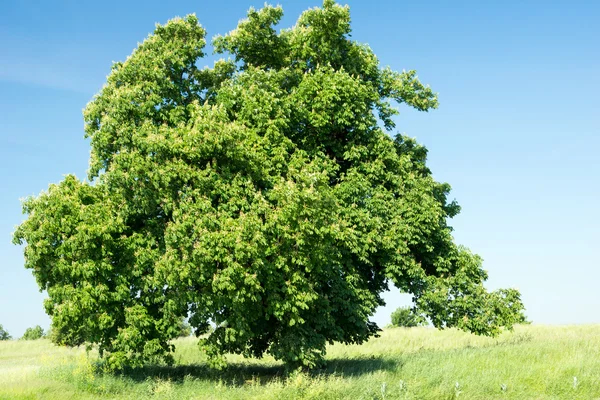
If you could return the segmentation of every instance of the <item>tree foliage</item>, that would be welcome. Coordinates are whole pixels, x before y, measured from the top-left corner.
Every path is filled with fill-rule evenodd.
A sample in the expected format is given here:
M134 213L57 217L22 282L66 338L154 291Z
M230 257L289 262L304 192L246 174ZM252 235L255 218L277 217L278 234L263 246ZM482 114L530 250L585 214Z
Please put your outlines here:
M409 307L398 307L391 315L391 322L392 326L401 327L415 327L420 326L425 324L425 321L418 315Z
M426 148L402 134L391 138L385 131L394 129L395 103L426 111L438 106L436 94L420 82L414 71L398 72L382 67L369 47L350 39L350 9L325 0L322 7L304 11L293 28L277 32L274 28L284 14L280 6L251 9L235 30L212 41L216 52L231 56L201 70L198 65L204 54L206 32L193 14L161 25L123 62L115 63L105 85L84 110L86 136L91 144L89 183L71 175L22 205L28 218L16 231L14 241L25 245L26 267L32 269L41 289L49 291L45 306L61 344L95 343L111 368L172 360L170 339L179 336L179 323L186 315L197 336L209 330L211 320L217 327L199 343L215 363L224 352L260 357L267 352L291 365L315 366L323 357L327 342L361 343L377 333L378 327L368 319L383 302L381 294L391 284L413 295L418 312L429 317L436 327L453 326L480 334L493 334L522 320L520 294L512 289L487 293L482 283L487 277L479 257L454 243L447 220L459 212L458 204L448 200L450 185L434 181L426 164Z
M24 334L21 338L21 340L37 340L42 338L45 336L43 328L38 325L32 328L27 328Z
M9 340L13 339L12 338L8 331L4 329L4 328L0 323L0 341Z

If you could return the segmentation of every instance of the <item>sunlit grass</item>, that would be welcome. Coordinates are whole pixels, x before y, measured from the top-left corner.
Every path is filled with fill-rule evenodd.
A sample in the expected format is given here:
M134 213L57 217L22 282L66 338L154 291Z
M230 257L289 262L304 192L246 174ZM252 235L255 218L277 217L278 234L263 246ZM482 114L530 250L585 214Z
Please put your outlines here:
M491 399L600 399L600 325L585 326L521 326L496 338L480 337L453 330L441 331L429 328L385 329L379 337L361 346L334 345L329 347L327 368L318 372L286 374L280 363L269 357L261 360L248 360L238 356L229 356L229 366L222 372L207 368L194 338L176 340L176 365L172 367L152 366L117 376L108 375L95 371L94 365L97 355L84 349L57 348L45 340L0 342L0 399L226 399Z

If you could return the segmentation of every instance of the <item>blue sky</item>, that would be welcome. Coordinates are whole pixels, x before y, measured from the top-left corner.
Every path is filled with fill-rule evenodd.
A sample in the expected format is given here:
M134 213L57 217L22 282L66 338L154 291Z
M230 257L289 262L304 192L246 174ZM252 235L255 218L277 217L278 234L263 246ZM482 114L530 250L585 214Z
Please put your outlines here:
M516 287L521 290L529 319L538 324L600 323L600 260L599 256L600 190L600 48L600 3L592 1L508 1L500 2L460 1L350 1L354 39L369 44L384 64L398 70L416 69L421 79L439 93L440 109L425 114L402 108L396 129L414 137L429 148L429 163L437 180L449 182L463 210L452 222L457 240L482 256L489 275L488 288ZM0 323L16 338L29 326L50 324L42 309L43 298L30 271L23 269L22 249L11 244L11 233L22 218L19 198L40 192L69 172L85 177L90 146L83 137L82 109L103 84L112 62L122 60L153 30L155 22L195 12L211 37L234 28L249 6L261 7L263 1L74 1L25 1L0 3L0 302ZM292 26L300 12L320 1L280 1L286 13L280 27ZM386 295L389 304L373 317L381 326L389 323L389 314L399 305L407 304L408 298L391 292ZM200 62L212 65L214 56Z

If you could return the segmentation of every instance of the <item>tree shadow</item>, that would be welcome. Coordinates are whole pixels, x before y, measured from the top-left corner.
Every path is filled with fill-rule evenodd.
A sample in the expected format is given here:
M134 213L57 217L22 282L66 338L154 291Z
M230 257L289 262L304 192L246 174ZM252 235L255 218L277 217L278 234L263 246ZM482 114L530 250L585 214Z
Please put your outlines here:
M345 377L355 377L379 371L393 371L402 367L403 363L401 360L372 355L373 356L364 356L353 358L341 358L329 359L321 370L316 370L310 373L316 375L335 375Z
M264 385L274 380L286 379L290 374L283 364L263 365L253 362L241 362L239 363L231 363L221 370L212 369L207 364L198 364L167 366L152 365L135 368L127 368L118 373L123 377L139 382L156 379L167 380L178 383L191 379L205 380L223 383L232 386L242 386L246 384L257 384ZM391 371L401 367L402 363L398 360L394 360L377 356L363 356L365 357L328 359L323 368L306 372L311 376L331 376L354 377L378 371Z

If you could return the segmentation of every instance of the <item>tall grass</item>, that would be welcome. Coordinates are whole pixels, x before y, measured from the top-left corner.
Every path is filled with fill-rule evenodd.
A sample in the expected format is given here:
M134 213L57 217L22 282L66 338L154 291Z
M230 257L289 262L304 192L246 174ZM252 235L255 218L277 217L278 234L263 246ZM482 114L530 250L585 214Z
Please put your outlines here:
M172 367L151 366L126 372L117 376L104 374L94 368L97 356L94 352L86 353L84 349L57 348L45 340L0 342L0 399L311 399L600 399L600 325L586 326L522 326L497 338L479 337L454 330L440 331L428 328L386 328L379 337L361 346L339 345L329 346L326 369L314 372L285 374L281 364L268 357L262 360L247 360L235 355L228 358L229 366L222 372L207 368L193 338L176 340L176 365Z

